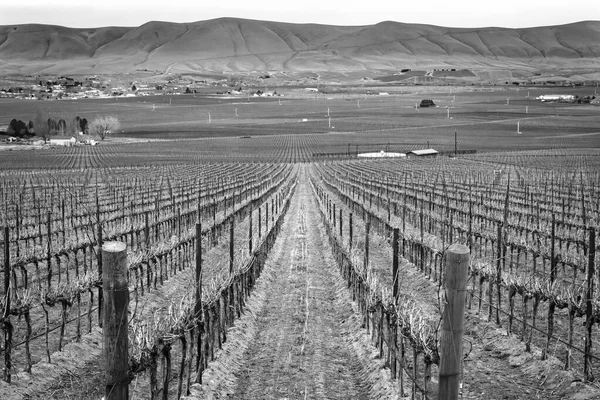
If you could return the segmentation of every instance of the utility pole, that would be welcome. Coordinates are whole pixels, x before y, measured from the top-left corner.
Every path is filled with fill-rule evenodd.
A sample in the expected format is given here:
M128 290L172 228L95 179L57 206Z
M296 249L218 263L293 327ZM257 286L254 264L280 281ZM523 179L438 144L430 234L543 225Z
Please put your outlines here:
M457 130L455 130L455 144L454 142L455 146L454 146L455 148L455 152L454 154L456 158L457 156Z

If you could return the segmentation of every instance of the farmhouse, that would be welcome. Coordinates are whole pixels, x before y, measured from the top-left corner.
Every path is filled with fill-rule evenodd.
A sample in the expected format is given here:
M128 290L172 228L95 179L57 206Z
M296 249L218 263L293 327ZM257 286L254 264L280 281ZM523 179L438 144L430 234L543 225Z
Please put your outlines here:
M71 146L75 145L77 141L75 137L63 136L55 136L50 138L48 142L50 145L57 146Z
M440 153L434 149L422 149L420 150L414 150L408 153L409 157L413 156L420 157L435 157Z

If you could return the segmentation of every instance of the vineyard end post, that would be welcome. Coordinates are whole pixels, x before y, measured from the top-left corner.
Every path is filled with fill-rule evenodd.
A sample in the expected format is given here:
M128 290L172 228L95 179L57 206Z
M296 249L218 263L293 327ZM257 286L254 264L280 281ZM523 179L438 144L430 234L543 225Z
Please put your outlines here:
M196 247L195 286L196 290L195 299L195 314L197 330L197 351L196 366L197 374L195 382L202 384L202 370L203 364L201 360L202 354L202 331L203 327L202 322L202 246L202 227L201 223L196 223Z
M232 215L230 223L230 232L229 253L229 266L230 274L234 274L234 219L233 215Z
M394 301L396 302L398 297L399 291L399 279L398 275L399 253L399 229L394 227L393 232L392 247L393 251L392 260L393 293Z
M125 242L104 242L102 249L103 269L102 273L103 291L105 296L103 304L103 351L105 363L105 400L128 400L128 388L129 384L128 373L128 314L129 296L127 270L127 251Z
M469 247L455 243L447 250L447 262L445 278L445 305L444 309L440 345L439 388L439 400L453 400L459 398L459 389L462 354L462 340L464 329L464 312L469 260Z

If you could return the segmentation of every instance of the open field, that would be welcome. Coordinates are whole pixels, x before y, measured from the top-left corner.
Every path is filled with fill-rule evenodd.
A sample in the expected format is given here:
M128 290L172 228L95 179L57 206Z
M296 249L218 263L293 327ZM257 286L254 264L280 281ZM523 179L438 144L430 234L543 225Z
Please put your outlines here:
M353 87L351 93L315 94L287 88L276 98L227 98L210 95L46 102L0 99L0 126L15 118L29 121L39 106L52 116L91 118L108 114L119 117L123 129L97 146L54 147L0 146L0 227L8 228L8 240L0 233L8 252L0 270L2 318L4 371L13 381L0 383L0 398L98 399L104 394L99 306L103 291L98 245L110 239L127 243L130 305L128 378L131 398L313 398L435 398L439 390L440 338L446 251L453 242L470 247L462 384L463 399L595 399L599 397L600 281L597 264L600 239L600 106L539 102L533 97L554 92L593 95L594 88L554 89L389 86L389 95L368 95L385 89ZM386 150L402 152L430 147L446 153L435 158L357 160L356 153ZM414 108L423 99L433 99L437 108ZM454 150L456 130L458 158L448 157Z
M290 146L303 154L297 161L311 161L309 156L315 153L350 153L385 150L404 152L420 148L432 147L442 151L454 151L454 131L458 136L458 150L497 151L579 148L595 148L600 142L600 106L559 103L542 103L534 99L541 94L556 93L572 93L580 96L593 95L593 88L514 89L494 88L489 91L443 87L436 92L434 87L389 87L390 96L349 94L311 95L307 98L302 90L283 92L286 96L275 98L197 96L163 96L136 98L46 102L0 99L0 122L7 124L13 118L27 121L33 118L36 108L42 108L48 115L65 118L79 116L90 120L99 115L114 115L120 119L123 132L110 137L102 146L111 146L120 136L141 139L169 141L113 147L100 152L113 159L111 153L131 152L133 156L156 154L159 160L164 153L181 157L258 157L262 159L270 157L266 147ZM55 154L84 153L89 150L69 149L36 152L35 159L55 158ZM424 98L431 98L439 106L435 108L414 108ZM2 158L11 164L29 158L11 154ZM282 155L281 148L272 154ZM184 147L179 141L186 138ZM99 166L120 165L105 163Z

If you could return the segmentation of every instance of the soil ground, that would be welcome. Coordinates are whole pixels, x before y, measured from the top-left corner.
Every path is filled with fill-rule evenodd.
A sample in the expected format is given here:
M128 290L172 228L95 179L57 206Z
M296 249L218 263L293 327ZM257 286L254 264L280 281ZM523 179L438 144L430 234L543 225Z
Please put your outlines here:
M366 332L361 329L359 319L332 257L311 188L303 170L291 207L285 221L281 238L275 247L249 303L249 312L237 323L218 359L204 374L204 385L194 387L190 398L277 399L298 399L315 398L338 399L396 398L396 389L383 368L383 362L375 358L375 349L369 344Z

